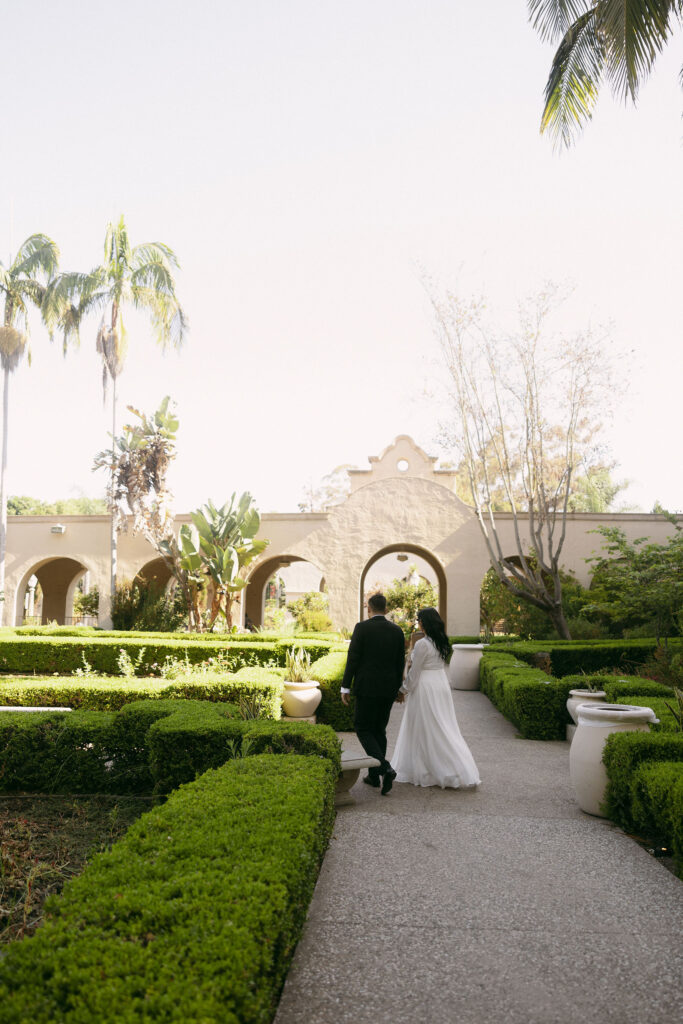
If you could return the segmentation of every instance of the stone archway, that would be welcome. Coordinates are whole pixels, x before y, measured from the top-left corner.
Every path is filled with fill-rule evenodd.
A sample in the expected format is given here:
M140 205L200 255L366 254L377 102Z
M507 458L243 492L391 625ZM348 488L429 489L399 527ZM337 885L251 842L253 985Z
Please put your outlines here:
M160 589L166 589L173 577L171 570L163 558L159 557L145 563L136 573L135 579L150 583L153 581L157 583Z
M396 553L402 553L413 554L424 560L434 572L437 579L439 598L439 613L444 622L447 623L447 583L445 571L440 561L431 551L418 545L407 543L399 543L385 546L376 552L366 563L361 576L359 594L359 619L364 618L364 591L368 576L372 568L380 559L389 554Z
M88 567L75 559L67 557L57 557L44 560L35 564L25 573L17 591L15 620L17 625L21 625L24 613L24 600L29 580L35 575L42 593L41 623L46 624L53 621L60 625L70 624L73 617L73 598L77 581L88 571Z
M279 554L265 559L255 567L249 577L244 599L245 625L259 628L263 625L264 607L264 597L266 585L273 575L281 569L287 568L293 563L308 563L316 569L319 582L317 588L322 590L324 582L324 574L314 562L302 556L285 554Z

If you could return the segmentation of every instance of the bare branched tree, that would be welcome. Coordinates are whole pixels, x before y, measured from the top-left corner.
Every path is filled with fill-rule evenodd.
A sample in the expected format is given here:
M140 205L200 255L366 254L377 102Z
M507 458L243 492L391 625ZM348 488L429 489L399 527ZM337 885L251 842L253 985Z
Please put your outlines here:
M487 326L484 302L448 294L442 299L430 294L447 371L454 416L445 433L466 468L471 498L494 570L503 584L519 598L547 612L560 637L571 639L563 609L560 560L566 535L566 523L577 467L600 461L601 453L597 440L609 390L609 368L602 339L596 338L590 331L569 337L553 335L548 321L558 301L557 290L551 287L519 308L519 327L513 335L499 337ZM504 548L498 528L502 506L512 514L515 554Z

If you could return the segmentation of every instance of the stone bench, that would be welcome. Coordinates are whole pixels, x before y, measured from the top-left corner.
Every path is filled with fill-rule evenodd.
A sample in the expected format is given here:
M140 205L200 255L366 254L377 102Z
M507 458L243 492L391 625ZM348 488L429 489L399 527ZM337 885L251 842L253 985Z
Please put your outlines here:
M73 710L69 707L40 707L22 706L0 706L0 712L4 711L15 712L24 712L28 713L35 712L70 712Z
M354 803L355 799L351 796L350 791L357 781L361 770L367 771L370 767L379 767L379 761L370 757L342 751L341 760L341 772L336 785L335 806L342 806Z

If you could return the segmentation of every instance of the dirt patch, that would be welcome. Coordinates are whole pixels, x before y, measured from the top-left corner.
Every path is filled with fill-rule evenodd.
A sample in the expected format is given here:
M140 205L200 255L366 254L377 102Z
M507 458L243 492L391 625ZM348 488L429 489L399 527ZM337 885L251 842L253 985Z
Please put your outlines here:
M32 933L42 921L44 903L47 897L61 890L66 881L81 872L89 859L96 853L108 849L140 815L160 801L155 798L88 796L0 796L0 946Z

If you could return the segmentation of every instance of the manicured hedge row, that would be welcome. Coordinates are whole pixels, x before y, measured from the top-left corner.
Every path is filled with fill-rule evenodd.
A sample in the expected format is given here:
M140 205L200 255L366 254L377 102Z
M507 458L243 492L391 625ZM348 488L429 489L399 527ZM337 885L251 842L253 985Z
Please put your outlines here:
M607 702L612 703L625 696L663 697L672 696L672 689L663 684L636 676L627 676L617 677L613 675L591 674L586 675L581 674L563 677L563 682L570 684L571 688L584 689L590 685L594 688L604 690Z
M223 664L233 671L248 665L278 665L278 654L275 643L223 643L205 640L192 642L167 640L113 639L93 639L73 637L44 638L40 637L0 640L0 671L7 673L31 672L68 674L83 668L83 658L97 674L121 675L118 660L123 649L136 666L137 674L143 676L156 674L167 659L186 660L192 664L203 663L220 656Z
M562 677L576 672L594 673L606 668L617 668L627 670L642 664L651 657L657 645L656 639L632 640L559 641L528 641L500 645L501 650L533 665L539 652L546 652L550 655L552 675ZM678 638L669 641L669 645L680 646L682 641Z
M0 678L0 705L48 707L65 706L75 709L104 710L118 710L128 703L146 699L180 698L219 702L258 698L260 717L278 719L280 715L282 688L282 671L255 667L241 669L234 674L206 673L199 677L190 675L170 680L155 678L140 679L134 678L84 676L80 677Z
M87 1024L123 1024L142 1021L224 1022L228 1024L263 1024L270 1021L298 938L333 824L335 769L326 758L261 755L231 762L173 793L166 803L142 816L108 853L97 855L79 878L73 880L49 906L47 920L33 937L11 946L0 964L0 1001L3 1024Z
M333 652L315 662L312 667L314 677L320 683L321 701L316 712L318 721L328 724L337 731L353 731L353 717L354 713L353 696L349 706L345 706L341 701L340 688L346 664L347 656L346 652Z
M630 792L631 796L630 815L636 831L662 846L672 849L677 859L679 877L683 878L683 760L676 762L653 763L645 762L636 769L631 780Z
M683 762L683 733L661 732L626 732L609 735L605 743L603 757L608 779L605 801L605 809L609 817L627 831L635 831L636 827L632 812L632 786L635 774L641 766L655 762Z
M480 667L480 687L502 714L516 726L523 737L531 739L552 740L564 740L570 718L566 709L566 703L571 687L563 680L559 680L516 659L513 655L496 652L484 652Z
M675 716L667 705L666 699L662 697L654 697L634 695L617 698L615 703L641 707L647 707L651 709L659 720L659 724L653 724L649 727L655 732L680 732ZM675 703L671 698L667 703L673 707Z
M79 711L68 713L0 713L0 792L118 793L167 792L232 758L258 752L288 753L295 752L324 756L339 768L339 744L331 728L303 723L284 723L261 720L242 720L235 705L183 700L154 700L128 704L117 713Z
M196 664L219 658L222 666L234 670L248 666L285 666L287 652L293 647L307 650L313 662L333 649L346 649L329 641L317 640L281 640L273 641L237 640L223 641L206 638L187 640L192 634L183 634L181 639L171 639L168 634L158 640L149 634L137 638L125 634L115 637L40 636L0 638L0 673L69 673L83 669L85 660L96 673L120 676L119 658L122 650L126 652L136 667L136 673L141 676L157 674L168 658Z

